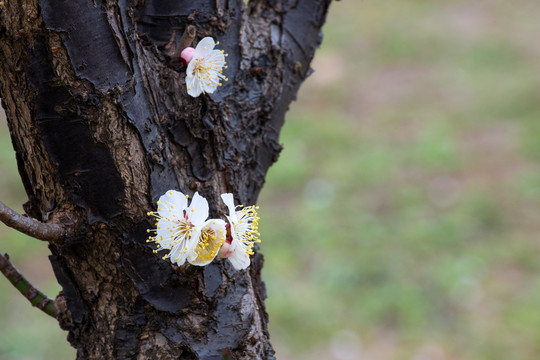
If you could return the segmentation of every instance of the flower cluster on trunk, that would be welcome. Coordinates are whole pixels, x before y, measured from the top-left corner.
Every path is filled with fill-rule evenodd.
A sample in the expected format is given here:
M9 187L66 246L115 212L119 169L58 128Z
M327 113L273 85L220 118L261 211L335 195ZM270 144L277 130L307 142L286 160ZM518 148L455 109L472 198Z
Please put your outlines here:
M230 212L226 216L227 222L221 219L208 219L209 213L209 208L207 200L196 192L188 205L189 196L175 190L168 190L157 202L158 208L156 212L149 212L148 215L156 218L155 229L147 230L154 235L149 237L148 242L155 242L156 246L154 252L169 251L162 257L180 266L187 262L193 265L202 266L206 265L213 261L216 257L227 258L236 269L246 269L250 263L250 256L254 254L253 250L254 244L260 242L258 228L259 219L256 206L243 207L242 205L235 206L232 193L221 194L221 197Z

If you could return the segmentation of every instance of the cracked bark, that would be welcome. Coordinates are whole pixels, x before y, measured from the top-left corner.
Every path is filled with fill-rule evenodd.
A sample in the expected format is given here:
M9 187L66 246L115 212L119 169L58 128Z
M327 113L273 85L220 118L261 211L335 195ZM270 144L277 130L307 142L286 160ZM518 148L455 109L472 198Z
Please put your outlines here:
M61 327L69 331L68 340L77 350L78 359L269 359L274 357L267 329L268 318L264 308L265 290L260 275L264 257L257 252L248 271L235 271L226 260L203 267L178 268L154 255L146 239L149 224L146 213L167 189L177 189L189 194L198 191L209 200L211 216L222 218L226 211L218 195L232 191L238 203L255 204L267 171L282 150L277 138L287 109L310 70L310 62L321 39L320 31L330 0L252 1L245 7L243 1L145 0L92 1L6 0L0 10L0 91L21 176L29 199L24 207L27 214L44 223L59 223L71 229L62 244L50 243L50 258L68 310L57 317ZM185 72L178 60L169 58L165 48L174 32L179 40L188 24L197 27L197 40L212 35L228 54L227 83L214 94L193 99L187 95L184 82Z

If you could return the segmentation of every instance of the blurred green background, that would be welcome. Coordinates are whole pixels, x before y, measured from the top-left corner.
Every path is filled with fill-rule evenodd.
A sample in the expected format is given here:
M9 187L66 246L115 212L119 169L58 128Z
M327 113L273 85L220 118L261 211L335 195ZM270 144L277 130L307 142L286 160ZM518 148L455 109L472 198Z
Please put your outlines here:
M266 261L263 273L269 296L267 300L272 340L279 360L328 359L342 360L365 359L447 360L472 359L537 359L540 353L540 158L540 21L540 3L536 0L445 1L351 0L332 3L323 41L312 66L316 71L303 85L297 102L292 105L280 139L286 148L269 173L260 200L262 248ZM74 352L65 341L66 334L47 316L29 306L4 279L0 277L0 359L74 359ZM8 252L16 265L39 287L52 296L58 292L47 258L48 250L41 242L30 240L0 225L0 251ZM19 211L24 199L4 118L0 124L0 199Z

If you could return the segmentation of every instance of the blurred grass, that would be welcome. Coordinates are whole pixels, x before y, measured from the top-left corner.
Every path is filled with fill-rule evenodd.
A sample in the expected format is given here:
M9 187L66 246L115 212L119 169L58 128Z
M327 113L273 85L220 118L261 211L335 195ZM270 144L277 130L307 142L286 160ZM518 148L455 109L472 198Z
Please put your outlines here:
M387 0L383 1L344 1L332 3L322 45L312 65L316 72L306 81L289 113L280 139L285 148L279 160L270 170L260 199L262 248L266 261L263 275L267 286L271 334L279 359L373 359L454 360L536 359L540 351L540 263L538 259L540 224L540 72L540 47L535 37L540 28L535 16L540 9L540 3L530 0L514 3L498 0L436 2ZM30 308L5 281L0 281L0 317L5 325L0 327L0 359L74 358L73 352L64 343L65 334L46 316ZM1 246L36 284L54 295L58 289L51 277L46 247L1 228ZM24 200L4 122L0 124L0 169L0 198L17 209Z
M281 138L285 148L278 163L271 168L261 199L261 230L266 264L264 271L269 297L267 301L271 331L280 359L534 359L540 352L540 290L538 253L540 226L540 155L540 75L537 71L540 47L532 36L540 27L530 14L540 10L540 3L522 0L519 6L503 1L397 2L347 1L332 4L322 47L314 59L315 74L307 80L289 114Z

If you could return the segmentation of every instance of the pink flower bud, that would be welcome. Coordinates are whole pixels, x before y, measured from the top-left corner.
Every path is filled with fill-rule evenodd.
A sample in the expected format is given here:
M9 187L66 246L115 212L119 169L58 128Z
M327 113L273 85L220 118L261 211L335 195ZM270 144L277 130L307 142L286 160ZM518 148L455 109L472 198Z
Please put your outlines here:
M186 47L181 53L180 57L184 65L187 66L190 61L192 60L195 49L192 47Z
M229 257L232 253L233 252L229 251L230 245L231 244L229 241L225 241L227 242L224 242L219 251L217 256L221 258L225 258Z

